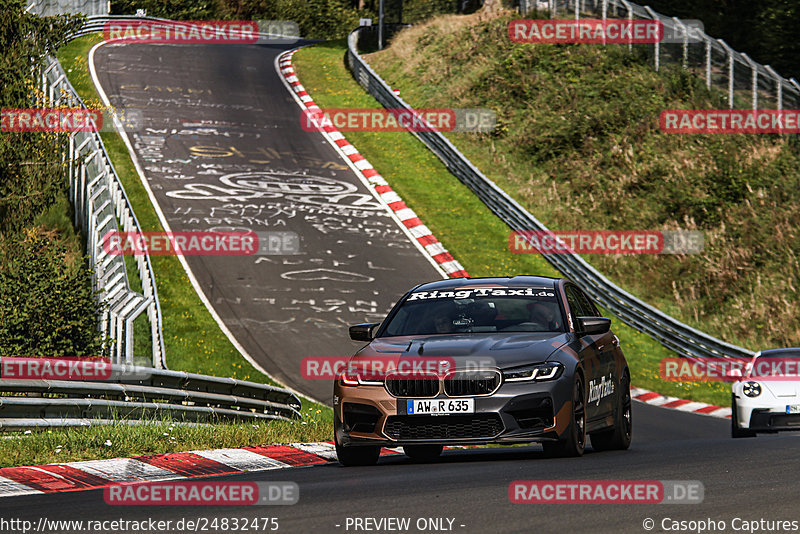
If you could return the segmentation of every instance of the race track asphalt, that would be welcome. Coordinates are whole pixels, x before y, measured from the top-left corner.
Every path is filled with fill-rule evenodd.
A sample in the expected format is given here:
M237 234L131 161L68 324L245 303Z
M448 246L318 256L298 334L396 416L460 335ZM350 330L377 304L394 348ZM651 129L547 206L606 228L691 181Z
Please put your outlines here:
M760 436L754 439L734 440L729 437L729 423L724 420L634 403L635 439L629 451L595 453L589 449L583 458L546 459L538 446L496 449L448 450L437 463L415 464L403 455L382 458L377 466L346 468L331 464L217 478L213 480L292 481L299 485L299 502L291 506L106 506L101 490L6 498L0 501L4 517L27 518L112 520L122 518L139 521L148 519L178 521L182 518L241 518L277 517L280 533L322 533L369 532L352 528L354 518L410 518L412 527L406 532L505 533L644 533L644 519L655 520L654 532L675 532L661 527L664 519L725 521L726 529L706 532L738 532L731 528L734 518L800 521L800 488L796 482L799 465L797 451L800 444L796 435ZM705 500L699 504L511 504L508 495L509 484L516 480L674 480L703 482ZM415 522L429 518L453 519L452 530L417 529ZM399 532L391 530L374 530L370 532Z

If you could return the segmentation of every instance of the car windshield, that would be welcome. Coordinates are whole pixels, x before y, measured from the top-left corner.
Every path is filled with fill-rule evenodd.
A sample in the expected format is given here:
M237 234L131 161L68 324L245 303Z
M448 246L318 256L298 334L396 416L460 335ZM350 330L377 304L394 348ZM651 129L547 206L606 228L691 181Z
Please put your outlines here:
M438 291L419 291L411 294L387 325L381 336L395 336L458 333L517 332L564 332L562 316L554 289L540 288L505 288L473 288Z
M780 349L778 350L763 351L759 357L755 360L750 376L753 377L800 377L800 350L792 350Z

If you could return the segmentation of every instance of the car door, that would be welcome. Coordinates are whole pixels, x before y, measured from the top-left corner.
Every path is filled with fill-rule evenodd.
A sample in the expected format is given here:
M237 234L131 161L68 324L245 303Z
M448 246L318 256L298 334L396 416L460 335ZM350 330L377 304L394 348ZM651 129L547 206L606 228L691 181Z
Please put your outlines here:
M601 412L605 414L609 414L613 413L618 392L615 390L618 385L620 377L620 370L616 368L618 360L616 354L619 347L619 340L615 334L610 331L597 337L595 341L600 362L600 366L603 371L603 375L610 384L611 385L601 388L600 394L609 393L600 399ZM600 316L600 312L590 298L580 288L576 288L586 308L587 306L592 316Z
M564 289L568 305L569 323L573 326L577 340L575 348L579 354L579 358L582 363L585 375L585 382L584 386L587 392L587 399L591 385L597 382L602 374L599 356L595 346L590 339L584 339L580 332L581 325L577 318L585 315L587 312L577 290L576 286L566 285ZM586 409L587 422L601 416L600 407L595 403L587 402Z
M614 349L615 337L612 332L596 335L588 335L578 332L580 346L586 374L587 406L587 421L601 419L613 413L614 403L616 396L616 378ZM580 328L579 322L576 318L582 316L599 316L599 312L592 302L581 289L573 285L568 285L565 289L569 306L574 311L573 320L576 331Z

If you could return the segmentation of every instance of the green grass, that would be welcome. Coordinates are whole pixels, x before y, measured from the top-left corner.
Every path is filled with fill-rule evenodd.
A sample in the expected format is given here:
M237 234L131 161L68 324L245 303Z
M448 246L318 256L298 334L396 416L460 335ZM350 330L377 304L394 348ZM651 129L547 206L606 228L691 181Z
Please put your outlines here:
M540 255L512 254L508 248L509 228L492 214L465 186L461 184L425 146L409 133L348 132L347 137L401 196L472 276L502 276L520 274L560 276ZM321 108L375 108L380 106L352 78L342 62L346 48L343 41L322 43L300 51L293 57L298 77ZM723 405L729 404L729 387L722 383L679 383L662 381L658 375L658 365L661 359L676 356L647 335L636 331L617 320L612 327L620 338L630 365L634 385L670 395Z
M231 448L275 444L325 441L331 439L332 417L331 411L320 407L306 406L303 421L243 422L239 423L225 422L210 425L187 426L178 424L168 419L153 420L146 425L130 426L123 424L37 431L28 434L18 433L4 435L0 442L0 467L53 463L112 458L216 448Z

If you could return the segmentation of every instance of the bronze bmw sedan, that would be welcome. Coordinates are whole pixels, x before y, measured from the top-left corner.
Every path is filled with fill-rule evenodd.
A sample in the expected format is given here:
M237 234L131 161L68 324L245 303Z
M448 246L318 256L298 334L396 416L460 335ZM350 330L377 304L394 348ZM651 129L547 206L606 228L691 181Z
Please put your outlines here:
M589 435L594 450L628 449L632 434L630 378L627 362L610 327L611 319L603 318L590 298L570 280L518 275L510 278L460 278L427 283L413 288L400 299L383 322L350 326L350 338L367 343L349 361L346 369L334 383L334 440L339 461L343 466L376 464L381 447L402 447L407 455L418 460L434 460L446 445L541 443L548 455L582 456Z

